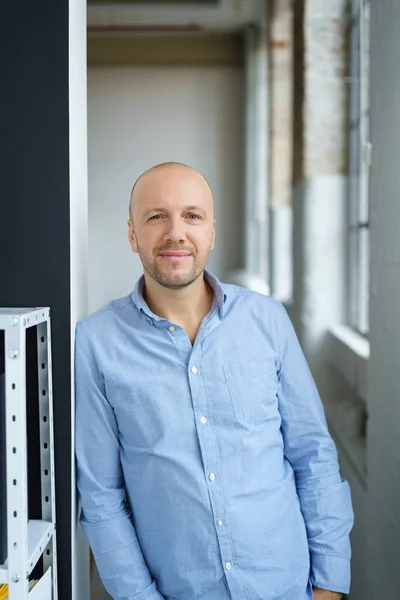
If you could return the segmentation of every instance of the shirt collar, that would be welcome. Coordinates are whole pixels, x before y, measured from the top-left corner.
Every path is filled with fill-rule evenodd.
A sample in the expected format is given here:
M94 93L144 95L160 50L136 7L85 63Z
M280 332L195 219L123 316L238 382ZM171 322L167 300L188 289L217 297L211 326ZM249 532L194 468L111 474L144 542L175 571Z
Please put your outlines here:
M222 284L216 276L206 269L204 272L204 278L213 290L214 292L214 296L213 307L218 308L221 318L223 315L223 311L227 296L226 292ZM153 319L160 320L165 320L156 315L151 311L143 297L145 282L144 274L142 275L137 282L131 295L132 301L138 310Z

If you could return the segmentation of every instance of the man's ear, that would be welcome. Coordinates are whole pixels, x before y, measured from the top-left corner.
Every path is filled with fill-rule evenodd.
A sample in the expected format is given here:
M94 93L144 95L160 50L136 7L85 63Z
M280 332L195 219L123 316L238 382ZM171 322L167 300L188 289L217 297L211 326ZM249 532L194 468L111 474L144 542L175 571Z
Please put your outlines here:
M138 248L135 231L134 230L133 224L131 220L128 220L128 238L133 252L137 253L138 252Z
M215 228L216 222L214 218L214 224L212 238L211 245L211 249L212 251L215 247L216 230Z

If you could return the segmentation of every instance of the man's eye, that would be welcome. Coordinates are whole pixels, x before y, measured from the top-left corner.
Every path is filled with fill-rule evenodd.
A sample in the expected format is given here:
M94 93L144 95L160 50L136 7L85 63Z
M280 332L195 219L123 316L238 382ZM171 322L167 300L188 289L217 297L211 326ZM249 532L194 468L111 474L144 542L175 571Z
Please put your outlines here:
M163 216L158 214L156 215L155 215L149 218L151 219L148 220L158 220Z
M192 220L200 219L201 217L199 215L193 214L189 214L188 217Z

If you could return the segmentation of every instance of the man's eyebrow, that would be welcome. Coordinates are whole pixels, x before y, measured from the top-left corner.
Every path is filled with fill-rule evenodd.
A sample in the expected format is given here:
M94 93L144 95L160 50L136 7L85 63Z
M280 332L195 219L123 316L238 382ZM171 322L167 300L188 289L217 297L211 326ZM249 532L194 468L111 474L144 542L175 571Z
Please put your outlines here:
M144 217L154 212L164 212L165 210L165 208L161 208L161 207L159 208L153 208L149 209L143 213L143 215Z

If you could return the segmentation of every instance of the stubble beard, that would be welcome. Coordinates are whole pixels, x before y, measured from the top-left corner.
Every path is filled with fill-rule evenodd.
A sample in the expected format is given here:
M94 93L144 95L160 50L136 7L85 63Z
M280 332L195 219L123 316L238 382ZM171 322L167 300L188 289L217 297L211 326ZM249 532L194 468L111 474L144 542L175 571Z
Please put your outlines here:
M174 270L163 269L161 265L157 264L157 259L146 259L139 248L139 255L144 269L150 277L162 286L171 289L182 289L192 284L204 271L208 258L209 252L206 256L206 259L199 264L195 255L191 254L192 266L188 271L174 276Z

